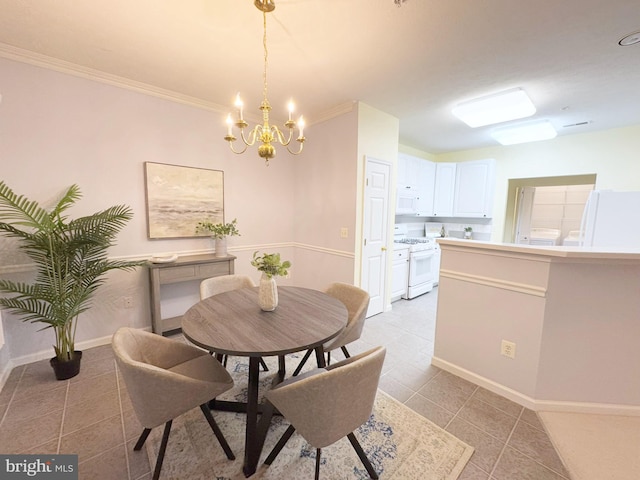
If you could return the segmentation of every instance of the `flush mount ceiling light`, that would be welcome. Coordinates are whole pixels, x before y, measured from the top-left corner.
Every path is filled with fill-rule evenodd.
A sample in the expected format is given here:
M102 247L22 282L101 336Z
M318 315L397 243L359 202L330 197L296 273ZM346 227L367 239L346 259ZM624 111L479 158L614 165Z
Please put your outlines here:
M548 120L531 122L514 126L498 128L491 132L493 138L503 145L511 145L550 139L555 138L558 134Z
M458 104L452 111L453 114L472 128L523 118L533 115L537 110L525 92L519 88L515 88L495 94L479 98Z

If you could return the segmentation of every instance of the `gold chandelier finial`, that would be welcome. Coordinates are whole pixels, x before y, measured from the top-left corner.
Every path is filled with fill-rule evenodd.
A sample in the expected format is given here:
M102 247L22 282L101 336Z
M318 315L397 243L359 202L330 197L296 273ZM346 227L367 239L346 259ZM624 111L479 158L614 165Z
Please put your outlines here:
M267 77L268 57L266 23L266 13L275 10L274 0L254 0L254 5L263 12L263 37L264 59L263 82L263 99L259 108L262 112L263 123L255 126L245 137L244 129L249 126L243 117L243 103L238 92L235 103L238 115L235 123L229 113L226 121L228 128L227 135L224 137L233 152L237 154L242 154L259 140L258 152L259 156L264 159L267 166L270 159L276 155L276 151L272 143L279 143L286 148L292 154L297 155L302 152L305 140L304 133L304 120L301 115L297 122L292 120L292 114L295 108L292 99L288 105L288 119L284 126L290 131L286 140L284 134L277 126L269 124L269 114L271 107L267 97ZM240 130L240 135L245 147L240 151L235 151L233 143L237 139L233 134L233 125ZM297 152L292 151L289 146L293 137L293 130L297 126L299 133L296 140L300 144Z

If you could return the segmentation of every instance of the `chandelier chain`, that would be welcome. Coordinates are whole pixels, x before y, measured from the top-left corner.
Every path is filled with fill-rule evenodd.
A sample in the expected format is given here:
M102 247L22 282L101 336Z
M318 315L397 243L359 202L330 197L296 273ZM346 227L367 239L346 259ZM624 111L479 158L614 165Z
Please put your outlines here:
M263 85L263 97L265 102L267 102L267 71L268 59L267 36L267 28L266 11L263 10L263 36L264 58Z

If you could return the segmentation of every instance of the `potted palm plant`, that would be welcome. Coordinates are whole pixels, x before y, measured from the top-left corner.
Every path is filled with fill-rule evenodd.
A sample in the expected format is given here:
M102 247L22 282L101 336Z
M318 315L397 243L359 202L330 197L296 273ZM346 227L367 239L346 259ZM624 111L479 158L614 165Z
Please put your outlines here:
M237 219L233 219L230 223L214 223L207 221L199 222L196 227L196 233L206 233L212 237L215 241L215 257L223 257L227 256L227 250L226 237L231 236L240 236L240 232L237 228Z
M278 304L278 298L277 285L274 277L288 275L288 270L291 266L291 262L287 260L282 261L279 253L268 254L267 252L258 257L258 251L255 251L251 263L257 270L262 272L259 287L259 300L260 306L263 311L274 311Z
M129 270L145 263L140 261L124 261L107 259L107 249L114 244L115 237L132 217L132 212L128 206L117 205L91 215L69 220L65 212L82 196L79 187L72 184L53 208L47 210L34 201L13 192L4 182L0 180L0 232L7 236L17 238L19 247L35 264L35 280L31 284L1 279L0 292L10 295L0 299L0 306L22 317L22 321L45 324L44 329L52 328L55 335L55 356L50 360L57 378L61 380L73 377L79 372L82 352L75 350L75 336L79 315L90 308L93 295L105 281L105 274L112 269Z

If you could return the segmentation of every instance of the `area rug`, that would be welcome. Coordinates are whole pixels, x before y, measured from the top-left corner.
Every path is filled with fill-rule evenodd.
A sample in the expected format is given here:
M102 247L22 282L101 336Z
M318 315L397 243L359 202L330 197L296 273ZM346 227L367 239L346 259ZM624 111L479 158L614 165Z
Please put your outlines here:
M381 479L408 480L456 480L473 453L473 448L379 390L371 418L354 433ZM237 413L213 411L213 415L236 456L234 462L227 459L200 409L196 408L174 420L160 478L182 480L240 480L245 478L242 472L246 415ZM315 469L315 450L297 432L293 435L271 466L263 465L264 460L289 424L283 417L274 416L262 453L256 474L249 478L269 480L290 480L313 479ZM322 450L320 478L329 480L360 480L370 478L346 437ZM246 400L248 362L242 358L231 357L228 368L235 381L235 387L219 399ZM155 428L146 443L150 463L153 470L162 434L162 428ZM261 396L271 382L272 374L278 366L269 360L270 372L260 373ZM291 372L298 358L288 358L286 362L292 361Z

